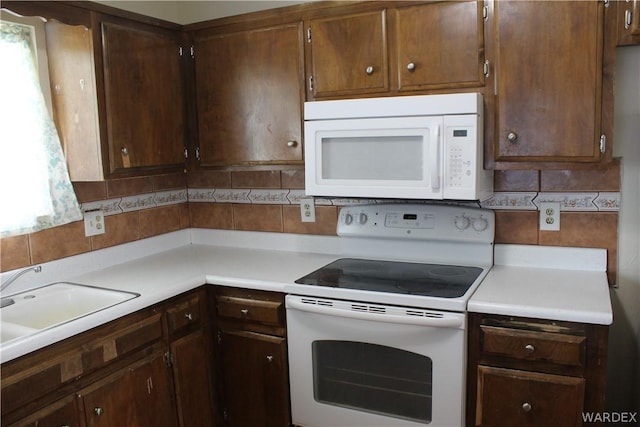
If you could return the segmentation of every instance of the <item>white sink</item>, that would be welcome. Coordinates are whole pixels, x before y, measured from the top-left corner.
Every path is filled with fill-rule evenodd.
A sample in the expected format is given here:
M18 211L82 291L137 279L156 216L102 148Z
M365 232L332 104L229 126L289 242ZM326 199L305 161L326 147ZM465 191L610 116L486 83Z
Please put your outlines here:
M139 296L139 294L111 289L64 282L59 282L6 297L2 299L4 304L11 299L13 303L0 309L0 328L1 343L38 332L82 317L121 303Z

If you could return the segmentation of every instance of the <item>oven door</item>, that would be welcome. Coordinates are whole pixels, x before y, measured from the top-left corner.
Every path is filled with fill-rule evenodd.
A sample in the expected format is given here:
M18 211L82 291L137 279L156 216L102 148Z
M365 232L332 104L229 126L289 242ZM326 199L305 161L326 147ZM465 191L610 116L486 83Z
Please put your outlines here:
M417 426L460 427L464 423L465 332L466 319L464 314L354 302L287 295L286 299L292 414L293 424L306 427L368 427Z

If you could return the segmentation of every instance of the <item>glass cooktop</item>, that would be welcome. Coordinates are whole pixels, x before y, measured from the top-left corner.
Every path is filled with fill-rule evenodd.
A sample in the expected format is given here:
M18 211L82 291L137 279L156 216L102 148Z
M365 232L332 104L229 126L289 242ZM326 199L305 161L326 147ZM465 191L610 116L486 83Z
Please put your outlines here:
M348 258L343 258L333 262L295 281L294 283L319 286L415 295L446 298L462 297L482 272L482 268L476 267L372 260Z

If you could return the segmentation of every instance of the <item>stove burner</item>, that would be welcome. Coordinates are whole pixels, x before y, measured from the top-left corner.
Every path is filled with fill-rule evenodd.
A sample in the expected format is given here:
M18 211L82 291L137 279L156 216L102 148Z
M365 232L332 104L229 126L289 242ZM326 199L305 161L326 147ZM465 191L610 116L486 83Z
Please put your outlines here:
M381 261L361 259L343 258L327 265L296 281L295 283L319 286L416 295L449 298L456 298L464 295L483 270L477 267L414 263L390 261Z

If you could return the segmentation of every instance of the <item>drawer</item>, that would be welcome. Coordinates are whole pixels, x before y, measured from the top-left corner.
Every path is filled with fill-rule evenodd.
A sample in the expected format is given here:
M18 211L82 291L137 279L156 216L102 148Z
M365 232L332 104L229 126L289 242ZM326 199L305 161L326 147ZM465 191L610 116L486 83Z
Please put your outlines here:
M581 378L491 367L480 365L478 369L478 384L476 422L475 426L511 426L526 427L530 426L561 427L583 425L581 416L583 408L585 380Z
M521 360L538 361L570 366L585 367L586 337L566 334L524 330L481 325L481 352L486 355L501 356Z
M195 294L169 305L166 311L167 315L168 331L171 336L181 331L200 324L202 320L201 299L201 294Z
M275 301L252 299L236 296L221 295L216 297L216 305L219 317L242 321L259 323L276 326L282 326L283 322L283 303L280 301Z

